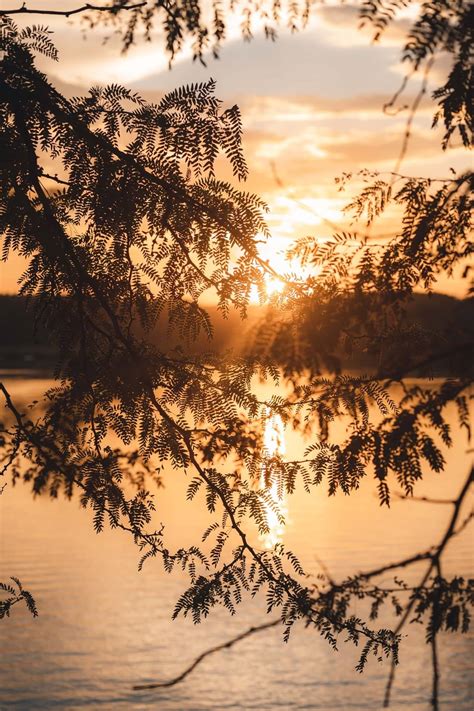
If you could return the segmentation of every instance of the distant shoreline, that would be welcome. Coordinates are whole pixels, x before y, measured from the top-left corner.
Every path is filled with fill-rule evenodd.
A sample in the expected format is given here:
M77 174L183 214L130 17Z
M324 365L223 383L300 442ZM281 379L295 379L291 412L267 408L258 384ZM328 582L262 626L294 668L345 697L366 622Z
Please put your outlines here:
M58 359L59 352L49 332L41 322L34 322L34 298L0 295L0 327L2 334L0 349L0 377L7 378L27 377L32 378L52 378ZM432 335L437 333L452 343L454 339L461 343L474 341L474 298L461 300L441 294L424 295L414 294L406 303L408 322L418 325ZM211 352L222 355L229 351L241 356L245 351L246 339L252 340L251 332L258 322L266 319L267 307L251 305L248 310L248 317L243 324L238 314L231 312L226 320L215 306L208 309L214 328L214 336L209 342L203 333L194 341L185 345L187 353L196 356ZM374 358L361 352L348 356L344 353L336 354L344 371L351 371L361 374L369 374L377 368ZM146 337L159 351L168 352L178 345L179 339L168 332L167 324L162 318ZM457 364L453 363L453 367L441 362L428 373L420 373L420 377L456 377ZM305 324L311 344L313 326L311 318ZM317 308L312 316L317 326ZM410 377L418 377L415 370Z
M18 379L20 378L27 379L54 379L54 373L52 369L26 368L16 368L12 369L6 368L0 368L0 380Z

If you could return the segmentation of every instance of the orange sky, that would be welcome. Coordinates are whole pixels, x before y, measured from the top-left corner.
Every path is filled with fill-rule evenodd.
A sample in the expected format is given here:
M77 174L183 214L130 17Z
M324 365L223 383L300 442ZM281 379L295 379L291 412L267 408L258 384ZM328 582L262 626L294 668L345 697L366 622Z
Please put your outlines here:
M371 44L370 35L359 30L354 6L337 2L315 9L309 27L303 32L292 35L283 29L275 44L266 40L257 32L253 42L245 43L241 39L237 20L230 18L230 32L218 62L210 57L207 68L193 62L184 52L169 71L159 36L152 43L141 43L123 56L115 39L103 46L101 30L93 30L83 40L78 21L32 16L29 21L48 25L55 31L54 40L61 51L59 64L42 58L38 63L63 91L69 94L84 93L90 85L115 81L131 87L150 98L182 84L216 78L216 94L228 104L237 102L242 110L244 129L244 147L251 174L245 188L260 194L270 205L269 222L273 236L263 256L272 258L275 268L284 269L283 251L294 238L308 234L324 237L331 235L332 225L348 228L349 222L341 211L352 193L338 193L334 179L343 172L363 169L393 170L400 149L407 112L386 116L381 109L400 84L402 73L399 60L407 19L403 17L396 22L380 44ZM465 150L454 147L443 153L440 147L440 132L431 131L432 106L428 100L418 111L402 170L405 174L447 177L451 167L458 170L468 165ZM15 292L19 269L18 259L0 266L0 292ZM464 286L457 278L440 282L439 290L461 296ZM372 228L374 234L391 232L397 225L388 218ZM432 73L432 86L437 85L445 63L441 60ZM29 7L58 7L53 0L27 3ZM402 103L414 95L420 84L415 79ZM230 178L226 164L219 162L219 175ZM61 7L78 5L77 0L62 0Z

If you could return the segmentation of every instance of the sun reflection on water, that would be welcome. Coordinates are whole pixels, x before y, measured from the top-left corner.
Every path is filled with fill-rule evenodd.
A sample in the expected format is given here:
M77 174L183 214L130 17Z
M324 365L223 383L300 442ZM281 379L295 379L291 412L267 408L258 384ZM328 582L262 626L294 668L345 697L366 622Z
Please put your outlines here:
M283 456L285 452L285 435L283 422L280 416L276 414L268 414L265 421L264 438L264 444L267 457ZM267 523L269 530L267 533L261 534L259 538L263 545L268 550L273 549L277 544L282 542L285 528L285 524L281 520L277 512L268 502L264 504ZM280 513L286 520L288 511L286 496L280 497L278 490L278 482L273 480L269 492L271 500ZM266 488L264 469L262 466L262 471L260 479L260 488Z

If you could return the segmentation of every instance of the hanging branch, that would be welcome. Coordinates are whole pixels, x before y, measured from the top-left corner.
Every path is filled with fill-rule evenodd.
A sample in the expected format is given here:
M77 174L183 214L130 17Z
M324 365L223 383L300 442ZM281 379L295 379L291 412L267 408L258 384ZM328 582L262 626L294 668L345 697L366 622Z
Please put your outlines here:
M4 582L0 581L0 594L7 594L6 598L0 600L0 619L10 616L11 609L18 603L25 603L28 610L34 618L38 616L38 610L34 599L30 592L24 589L19 579L14 576L10 576L10 579L14 584Z
M215 646L202 653L181 673L177 676L165 682L156 682L144 684L138 684L131 687L135 691L140 691L174 686L185 679L188 675L192 673L199 664L207 657L219 651L230 648L236 644L252 635L269 629L282 624L279 618L260 625L254 626L242 633L224 643Z
M457 534L456 526L461 508L465 498L474 479L474 467L472 467L466 480L457 498L454 503L454 509L447 528L440 542L433 551L427 554L429 562L428 566L417 588L423 588L426 584L433 570L438 568L443 553L447 545L453 536ZM396 672L397 660L392 659L391 668L385 691L383 707L389 707L391 692ZM408 620L416 601L416 597L412 596L395 630L395 634L400 634L403 628ZM432 646L433 654L433 659L436 664L434 667L434 681L433 686L436 690L436 697L437 699L438 671L436 649ZM436 629L432 635L436 638ZM434 691L432 696L435 697Z
M324 563L319 558L315 558L323 569L330 585L328 590L320 594L329 599L337 593L350 589L362 591L358 583L364 583L389 571L411 566L424 560L430 560L428 568L420 584L415 587L402 586L394 588L381 588L377 586L365 593L384 594L399 592L413 592L395 632L400 633L411 613L416 600L416 593L426 585L433 569L436 569L439 579L441 579L441 560L443 552L451 539L460 533L465 522L456 530L456 525L461 507L470 487L474 480L474 467L470 472L461 491L455 500L448 502L454 505L455 509L440 543L435 547L423 552L392 564L361 573L347 581L337 584L332 578ZM140 691L173 686L183 681L208 656L217 652L231 647L251 635L268 629L281 624L281 620L278 619L253 627L223 643L210 648L201 654L180 674L168 681L134 685L133 690ZM434 709L438 711L439 683L439 663L437 649L437 635L433 634L430 643L432 654L433 675L431 703ZM396 665L396 661L392 665L384 700L384 707L388 707L390 703L390 691L393 684ZM432 614L437 615L434 609Z
M378 290L379 307L390 309L392 297L413 292L417 271L435 269L433 243L441 247L437 274L465 257L465 183L443 186L431 205L427 186L408 180L404 232L377 261L369 251L360 262L336 251L346 238L329 245L323 260L329 272L317 285L289 284L257 255L258 235L266 232L261 200L214 179L213 166L219 151L227 156L238 180L248 175L241 147L241 119L236 106L221 113L212 82L176 90L155 106L117 85L91 91L88 97L66 100L35 67L35 50L55 58L55 49L43 28L20 30L2 18L3 75L0 81L2 130L8 159L1 173L2 182L0 219L8 247L32 260L23 278L23 293L38 294L60 341L59 386L49 392L46 415L35 424L21 416L4 386L0 386L17 426L10 433L8 464L19 477L20 457L29 458L34 491L64 489L69 496L78 488L82 503L94 508L94 527L100 531L106 514L112 527L127 531L144 551L140 566L150 556L161 555L166 571L178 561L189 575L190 585L176 603L174 615L190 613L196 623L219 603L232 613L244 594L265 590L269 610L280 608L285 640L297 619L313 627L335 648L342 637L364 645L357 668L361 672L370 652L397 660L399 633L384 629L376 631L348 612L352 600L368 598L376 609L393 591L413 593L404 611L410 616L417 596L437 591L438 580L427 586L448 541L464 529L470 519L457 523L463 493L454 503L452 525L438 547L340 583L310 586L296 555L280 547L262 552L246 530L250 518L262 533L269 529L265 513L268 492L253 489L250 481L262 466L283 491L292 491L298 477L308 490L327 479L330 493L353 491L374 463L382 504L389 504L388 474L396 473L405 492L410 494L426 463L435 471L443 470L444 456L427 431L426 421L448 447L451 440L443 410L450 401L458 406L460 424L468 429L464 391L471 381L463 375L436 391L405 387L399 410L380 379L339 373L338 350L341 334L373 344L385 337L385 323L366 332L367 312L359 315L360 334L349 312L331 308L352 291ZM148 340L154 317L168 309L177 318L182 339L199 332L199 297L212 284L223 298L223 312L234 295L244 313L251 284L266 274L277 277L289 287L288 309L294 329L302 323L299 299L320 309L319 348L335 378L321 378L319 362L308 386L295 384L305 401L271 398L270 411L292 413L317 434L304 461L286 462L262 454L257 433L264 404L251 393L254 376L278 378L279 359L266 353L244 360L171 357ZM148 463L153 458L194 475L187 493L190 500L201 486L209 513L223 516L202 535L216 537L209 558L196 546L172 555L162 546L161 531L146 533L153 505L142 484L135 499L127 499L122 481L138 462ZM382 573L421 561L428 561L428 571L417 588L378 586L369 581ZM62 161L66 180L51 178L62 187L51 195L41 182L48 179L41 166L44 153ZM328 443L328 424L343 414L351 418L347 438L341 445ZM384 184L366 195L371 215L379 214L391 198ZM284 356L285 375L297 381L302 364ZM184 673L166 685L178 683L208 655L205 651ZM240 634L235 641L278 623L273 621ZM104 444L117 434L122 449L112 451ZM375 406L385 419L375 426L369 408ZM235 463L235 472L214 466L223 459ZM231 272L231 250L239 251L238 266ZM136 248L144 260L135 266L130 253ZM232 551L220 556L228 540L237 541ZM454 351L467 353L472 344L463 342ZM129 443L137 441L136 451L127 460ZM433 699L438 697L438 674L433 682ZM438 669L437 650L433 646L433 670ZM392 378L400 379L400 358ZM232 646L232 639L208 653ZM400 272L394 250L400 245ZM150 235L157 250L149 250ZM140 327L131 328L136 316Z
M420 104L427 91L427 87L429 75L435 60L433 55L427 62L425 67L421 87L414 100L410 108L409 114L407 118L403 139L398 157L392 172L395 176L399 171L407 152L409 143L411 136L413 122ZM394 176L392 179L392 183L393 185Z

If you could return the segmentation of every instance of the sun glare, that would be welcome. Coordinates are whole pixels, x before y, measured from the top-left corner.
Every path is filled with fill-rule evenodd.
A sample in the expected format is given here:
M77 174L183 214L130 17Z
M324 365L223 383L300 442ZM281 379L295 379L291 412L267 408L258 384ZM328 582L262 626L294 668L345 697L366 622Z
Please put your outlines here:
M321 269L314 265L310 267L303 266L298 259L288 259L287 252L297 237L314 234L317 227L318 239L324 241L344 220L342 212L344 201L339 198L328 198L308 196L302 198L291 189L287 195L275 194L267 196L267 201L272 207L271 217L267 221L273 236L264 243L259 245L259 255L278 276L267 273L265 277L265 293L260 295L256 284L252 288L250 294L250 303L255 304L264 303L270 298L283 292L285 288L285 281L305 281L310 275L316 277Z
M264 280L265 284L265 292L262 299L260 294L256 285L253 285L250 292L250 303L257 304L264 303L276 295L283 293L286 283L297 282L301 282L305 280L310 276L317 276L319 269L317 266L305 267L296 259L288 259L286 255L287 248L280 250L271 250L269 244L265 244L265 250L261 250L261 255L268 265L276 274L275 276L270 273L265 274Z
M284 426L281 417L275 414L271 415L268 414L265 421L264 444L267 456L271 457L280 456L285 453L285 439ZM285 528L273 506L269 503L265 503L265 511L268 528L268 532L260 535L260 541L267 550L273 549L278 543L281 543ZM277 482L274 481L269 490L271 500L282 516L286 519L288 511L287 501L285 496L279 497ZM265 488L265 477L263 467L260 479L260 488Z

